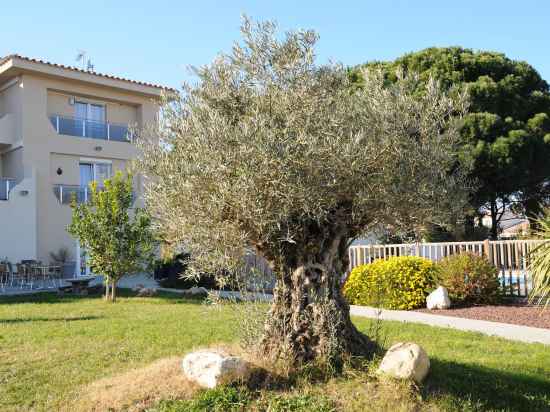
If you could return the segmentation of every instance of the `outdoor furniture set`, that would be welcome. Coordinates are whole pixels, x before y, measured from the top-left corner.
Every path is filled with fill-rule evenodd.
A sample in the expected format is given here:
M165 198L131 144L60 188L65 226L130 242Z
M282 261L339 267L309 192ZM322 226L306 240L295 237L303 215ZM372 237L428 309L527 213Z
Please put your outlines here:
M6 261L0 262L0 290L4 291L7 287L24 289L25 288L32 289L37 288L41 289L54 288L61 286L63 276L61 266L57 265L44 265L41 261L28 260L24 260L14 265Z

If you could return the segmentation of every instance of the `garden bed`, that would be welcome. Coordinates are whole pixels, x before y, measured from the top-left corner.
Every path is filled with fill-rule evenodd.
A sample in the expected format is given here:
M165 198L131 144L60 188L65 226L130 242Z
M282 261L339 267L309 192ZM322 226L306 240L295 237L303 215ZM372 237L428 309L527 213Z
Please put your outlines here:
M550 308L545 310L540 306L535 306L524 304L510 304L506 305L483 305L460 308L453 308L446 310L435 310L421 309L417 311L431 314L457 317L498 322L532 327L550 329Z

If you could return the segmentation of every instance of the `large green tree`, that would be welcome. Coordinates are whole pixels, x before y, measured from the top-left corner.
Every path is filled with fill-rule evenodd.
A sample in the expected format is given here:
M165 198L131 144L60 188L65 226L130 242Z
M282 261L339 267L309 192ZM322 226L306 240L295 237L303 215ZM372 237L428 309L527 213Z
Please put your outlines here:
M473 163L471 177L478 189L472 193L471 204L477 210L484 209L490 212L493 220L492 236L496 238L498 224L505 209L511 207L522 211L532 220L540 211L540 204L548 201L550 194L550 96L548 83L543 80L534 68L525 62L512 60L500 53L473 50L456 47L444 48L430 48L405 55L391 62L373 62L361 67L384 71L387 81L394 82L397 78L397 73L401 70L418 73L422 82L426 82L433 77L439 80L446 88L456 86L469 91L471 103L461 131L462 139L462 155ZM356 69L352 76L360 85L362 76Z
M341 293L340 281L347 268L347 253L350 242L381 223L410 226L432 221L445 222L453 211L464 203L460 174L450 169L456 164L457 119L465 110L465 99L449 97L433 82L426 83L424 98L417 99L412 93L417 87L416 78L400 78L393 87L386 88L381 74L365 77L366 87L353 92L346 69L338 64L316 65L314 51L317 35L310 31L288 33L280 40L273 23L253 24L245 19L242 29L244 41L235 45L232 52L197 70L197 85L186 85L182 93L164 105L158 138L142 139L141 169L146 181L145 199L156 225L168 242L186 246L192 257L191 268L222 275L240 269L245 253L251 249L269 263L277 278L273 301L261 344L266 353L287 357L296 362L323 359L338 364L342 357L351 354L368 354L372 347L369 339L358 331L350 320L349 307Z

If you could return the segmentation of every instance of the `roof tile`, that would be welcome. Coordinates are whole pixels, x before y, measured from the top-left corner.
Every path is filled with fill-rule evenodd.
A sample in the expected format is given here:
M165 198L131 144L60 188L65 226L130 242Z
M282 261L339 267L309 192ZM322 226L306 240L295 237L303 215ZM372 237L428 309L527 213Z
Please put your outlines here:
M43 64L50 66L74 71L110 79L115 80L123 81L139 85L157 88L168 91L172 92L176 92L175 89L160 85L151 83L133 80L121 77L78 68L73 66L69 66L61 64L55 63L50 62L39 59L33 58L28 57L17 54L11 54L0 58L0 65L9 60L15 58L27 61L32 63L36 63Z

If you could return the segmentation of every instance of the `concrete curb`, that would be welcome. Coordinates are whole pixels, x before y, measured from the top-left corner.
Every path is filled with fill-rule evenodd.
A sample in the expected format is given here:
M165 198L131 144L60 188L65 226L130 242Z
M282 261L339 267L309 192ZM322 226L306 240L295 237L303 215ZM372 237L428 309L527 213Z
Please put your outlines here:
M379 309L371 307L355 306L351 305L350 310L351 316L356 316L372 318L379 318L383 320L388 320L415 323L419 323L433 326L451 328L464 331L476 332L491 336L495 336L510 340L519 341L529 343L541 343L546 345L550 345L550 330L546 329L515 325L489 321L471 319L408 311L391 310Z

